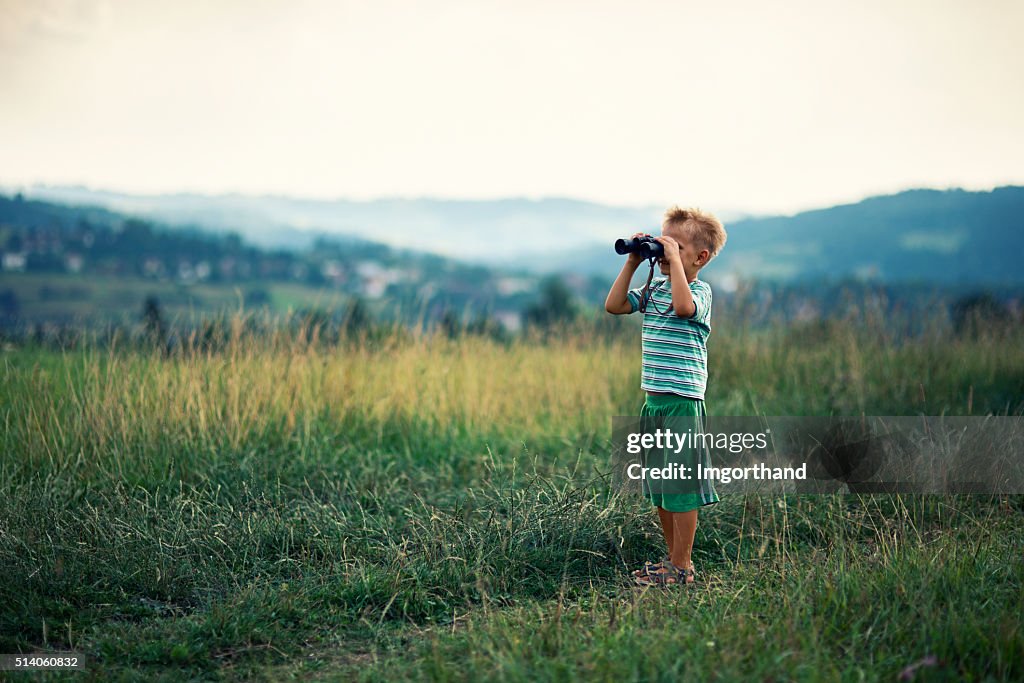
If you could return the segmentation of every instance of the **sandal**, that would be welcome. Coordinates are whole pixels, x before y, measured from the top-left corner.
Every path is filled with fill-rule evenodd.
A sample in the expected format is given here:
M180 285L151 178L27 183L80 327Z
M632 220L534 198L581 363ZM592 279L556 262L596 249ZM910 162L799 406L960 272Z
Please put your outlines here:
M634 570L632 573L632 577L647 576L663 568L666 564L670 562L670 557L667 555L657 562L645 561L644 565L642 568Z
M650 572L646 575L635 576L634 579L636 583L642 586L653 586L664 587L680 585L689 585L694 583L693 578L696 574L692 568L685 569L677 567L670 562L665 566L661 567L661 569Z

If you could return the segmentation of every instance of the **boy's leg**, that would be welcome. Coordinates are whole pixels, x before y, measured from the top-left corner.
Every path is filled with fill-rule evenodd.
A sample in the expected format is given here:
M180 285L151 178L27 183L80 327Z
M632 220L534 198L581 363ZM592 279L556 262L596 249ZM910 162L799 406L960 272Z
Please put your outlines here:
M671 552L674 542L673 522L672 513L659 506L654 506L658 514L664 536L669 549L668 556L671 556ZM646 576L651 569L652 566L657 567L663 566L664 560L660 560L656 563L648 561L643 568L633 571L633 577Z
M668 548L668 554L670 558L675 556L673 554L673 549L675 545L674 519L673 515L678 513L673 513L659 506L658 505L657 510L663 532Z
M671 562L678 567L687 569L692 568L691 556L697 523L698 509L685 512L667 512L672 519L667 528L671 528L673 533L673 540L669 545ZM663 512L659 507L659 513Z

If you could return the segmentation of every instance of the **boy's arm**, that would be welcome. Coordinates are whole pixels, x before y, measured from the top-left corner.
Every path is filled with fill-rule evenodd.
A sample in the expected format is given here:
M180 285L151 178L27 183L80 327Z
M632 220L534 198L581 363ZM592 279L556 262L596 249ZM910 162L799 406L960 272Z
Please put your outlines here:
M677 258L671 264L671 281L672 301L675 314L679 317L690 318L696 314L697 309L681 260Z
M674 312L678 317L689 318L695 316L697 308L690 289L689 284L682 261L678 243L672 238L664 235L655 239L664 246L665 258L669 261L671 272L671 293Z
M619 315L632 313L633 309L627 295L633 275L643 260L637 254L629 254L619 274L613 283L606 298L605 308L608 313Z
M656 238L664 247L666 260L670 262L672 301L674 312L678 317L705 320L710 305L710 290L705 295L706 285L695 296L690 287L689 279L685 271L679 245L673 237L663 236ZM707 250L702 250L697 255L694 266L701 266L706 263L709 257Z
M607 312L616 315L633 313L633 308L628 298L629 287L633 275L644 259L638 253L629 253L625 262L619 274L613 283L606 298L605 307ZM633 239L646 235L646 233L637 233L632 236Z

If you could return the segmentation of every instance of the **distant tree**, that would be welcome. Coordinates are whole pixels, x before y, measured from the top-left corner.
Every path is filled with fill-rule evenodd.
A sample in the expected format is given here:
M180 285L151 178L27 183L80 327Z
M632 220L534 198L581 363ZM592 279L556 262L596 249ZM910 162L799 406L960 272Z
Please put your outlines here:
M20 311L20 303L16 294L13 289L6 289L0 292L0 316L7 318L16 318Z
M989 292L962 297L951 306L951 317L955 332L961 336L976 336L983 331L1002 328L1011 322L1012 317L1007 307Z
M246 306L253 307L258 307L271 304L271 296L264 288L251 288L246 291L244 298Z
M343 315L342 322L342 327L347 334L352 335L357 334L361 331L370 329L373 325L373 319L369 309L362 299L358 297L354 297L349 303Z
M135 248L144 248L152 246L155 239L153 224L143 220L135 219L129 219L124 222L122 231L121 240L128 246Z
M144 301L142 317L146 337L151 343L162 345L166 342L167 331L160 304L158 298L154 295L148 295Z
M466 334L488 337L496 341L504 343L509 341L509 335L507 330L495 319L485 314L480 314L472 320L465 326L464 330Z
M462 335L464 330L462 322L454 312L447 308L441 316L438 322L438 326L441 332L451 339L455 339Z
M544 329L548 328L557 323L566 323L575 319L579 312L571 290L558 276L552 276L544 280L541 285L539 299L527 308L525 315L527 324L533 326Z

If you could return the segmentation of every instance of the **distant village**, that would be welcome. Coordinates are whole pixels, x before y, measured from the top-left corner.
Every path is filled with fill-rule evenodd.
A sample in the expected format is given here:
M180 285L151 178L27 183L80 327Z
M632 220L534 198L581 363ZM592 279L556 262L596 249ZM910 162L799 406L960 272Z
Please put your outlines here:
M322 305L323 293L365 305L377 318L402 317L409 322L496 329L513 334L532 324L542 326L580 314L600 318L609 277L568 272L548 277L526 272L506 271L421 252L405 251L366 241L320 238L306 249L264 249L246 243L237 233L209 232L197 227L172 227L97 208L71 206L0 195L0 328L101 322L115 317L138 319L143 301L154 296L164 305L210 313L225 302L243 300L247 308L309 310ZM755 325L871 315L889 322L901 320L908 331L915 329L917 319L944 320L960 329L979 316L998 324L1023 318L1021 288L972 291L928 285L892 285L862 280L834 282L752 283L730 275L711 281L721 306L715 313Z
M486 315L511 333L522 329L525 313L537 297L543 278L529 273L507 273L418 252L402 252L386 246L367 242L318 240L309 250L263 249L246 244L238 235L211 233L192 228L172 228L98 209L84 209L14 198L0 198L0 277L28 274L80 277L82 285L89 285L91 277L132 279L186 288L199 285L244 286L251 304L270 303L266 288L276 283L296 285L310 289L335 291L370 302L382 302L425 310L428 317ZM597 283L580 275L566 274L563 285L581 299L595 295ZM19 296L8 289L0 299L24 317L30 312L11 299ZM49 298L59 298L60 288L49 287ZM0 293L11 279L0 282Z

